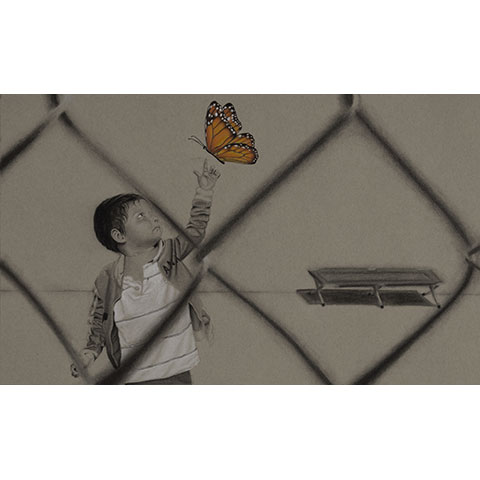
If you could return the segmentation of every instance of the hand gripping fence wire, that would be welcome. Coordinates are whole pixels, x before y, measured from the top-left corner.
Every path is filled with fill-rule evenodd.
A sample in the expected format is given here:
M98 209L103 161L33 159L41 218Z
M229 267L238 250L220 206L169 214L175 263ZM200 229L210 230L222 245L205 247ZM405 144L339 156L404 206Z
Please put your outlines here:
M350 123L354 121L359 122L373 139L387 152L389 157L407 180L415 184L436 211L446 219L450 228L466 250L475 251L469 234L457 215L448 206L421 175L410 161L394 147L392 143L361 107L357 95L342 95L344 107L326 128L304 145L294 157L287 159L280 171L276 174L225 221L204 245L197 245L168 211L147 189L121 168L107 151L82 131L67 112L68 95L61 100L58 95L47 95L47 101L50 108L44 119L27 135L1 156L0 171L3 177L46 130L59 122L75 137L79 140L90 154L152 203L170 224L193 244L196 252L195 257L198 262L202 262L206 255L228 239L232 232L245 219L247 214L284 184L286 179L291 177L310 161ZM156 329L145 344L135 350L131 356L117 370L96 381L100 384L121 384L127 373L153 345L174 320L191 295L197 288L206 273L213 277L241 302L247 306L291 347L304 363L315 375L322 384L333 384L324 370L295 336L270 314L241 292L241 288L212 266L200 270L164 320ZM463 277L446 303L411 334L405 337L379 360L355 379L353 384L372 384L396 362L426 333L437 325L446 312L455 306L470 283L477 265L467 261ZM29 285L4 258L0 258L0 270L12 281L31 304L35 307L77 367L84 382L89 383L95 382L83 367L79 357L60 326Z

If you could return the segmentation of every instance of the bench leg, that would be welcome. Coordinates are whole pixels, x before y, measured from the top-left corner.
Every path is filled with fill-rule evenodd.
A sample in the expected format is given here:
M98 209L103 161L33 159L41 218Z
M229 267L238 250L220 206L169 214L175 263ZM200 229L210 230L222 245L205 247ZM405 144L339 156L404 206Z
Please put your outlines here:
M441 306L438 301L435 294L434 289L435 291L436 286L430 286L430 290L433 298L437 306L437 308L441 308Z
M325 306L325 302L323 297L321 293L321 288L317 288L317 294L322 306Z
M315 278L315 284L316 286L318 299L320 300L322 306L324 306L326 305L323 297L321 291L323 287L323 284L321 283Z
M384 305L380 295L379 290L377 287L374 287L374 292L378 302L378 304L383 310L384 306Z

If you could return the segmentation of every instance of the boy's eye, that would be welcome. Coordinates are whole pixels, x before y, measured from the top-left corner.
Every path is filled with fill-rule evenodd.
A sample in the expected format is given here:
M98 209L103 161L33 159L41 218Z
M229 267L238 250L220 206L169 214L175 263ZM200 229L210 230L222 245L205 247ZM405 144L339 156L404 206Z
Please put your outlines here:
M144 213L139 213L137 216L137 218L143 218L144 217Z

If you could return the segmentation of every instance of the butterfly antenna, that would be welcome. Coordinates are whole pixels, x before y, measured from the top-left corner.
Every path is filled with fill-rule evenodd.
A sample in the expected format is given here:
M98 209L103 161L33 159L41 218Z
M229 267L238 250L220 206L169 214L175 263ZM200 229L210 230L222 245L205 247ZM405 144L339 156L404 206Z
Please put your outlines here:
M188 138L188 140L192 140L199 144L200 145L205 149L206 149L206 147L196 136L192 136Z

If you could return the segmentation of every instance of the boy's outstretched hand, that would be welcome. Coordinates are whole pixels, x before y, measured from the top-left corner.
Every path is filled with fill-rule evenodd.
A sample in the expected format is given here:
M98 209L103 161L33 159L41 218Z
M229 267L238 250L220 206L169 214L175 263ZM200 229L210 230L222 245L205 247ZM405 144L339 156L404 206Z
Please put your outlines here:
M206 159L203 166L203 172L194 171L194 173L197 177L199 187L205 190L211 190L215 186L216 182L220 176L220 173L213 167L209 165Z
M83 367L87 369L95 360L93 354L87 352L80 355L80 358L83 364ZM80 374L77 367L73 362L70 367L70 371L72 376L76 378L77 378L81 375Z

